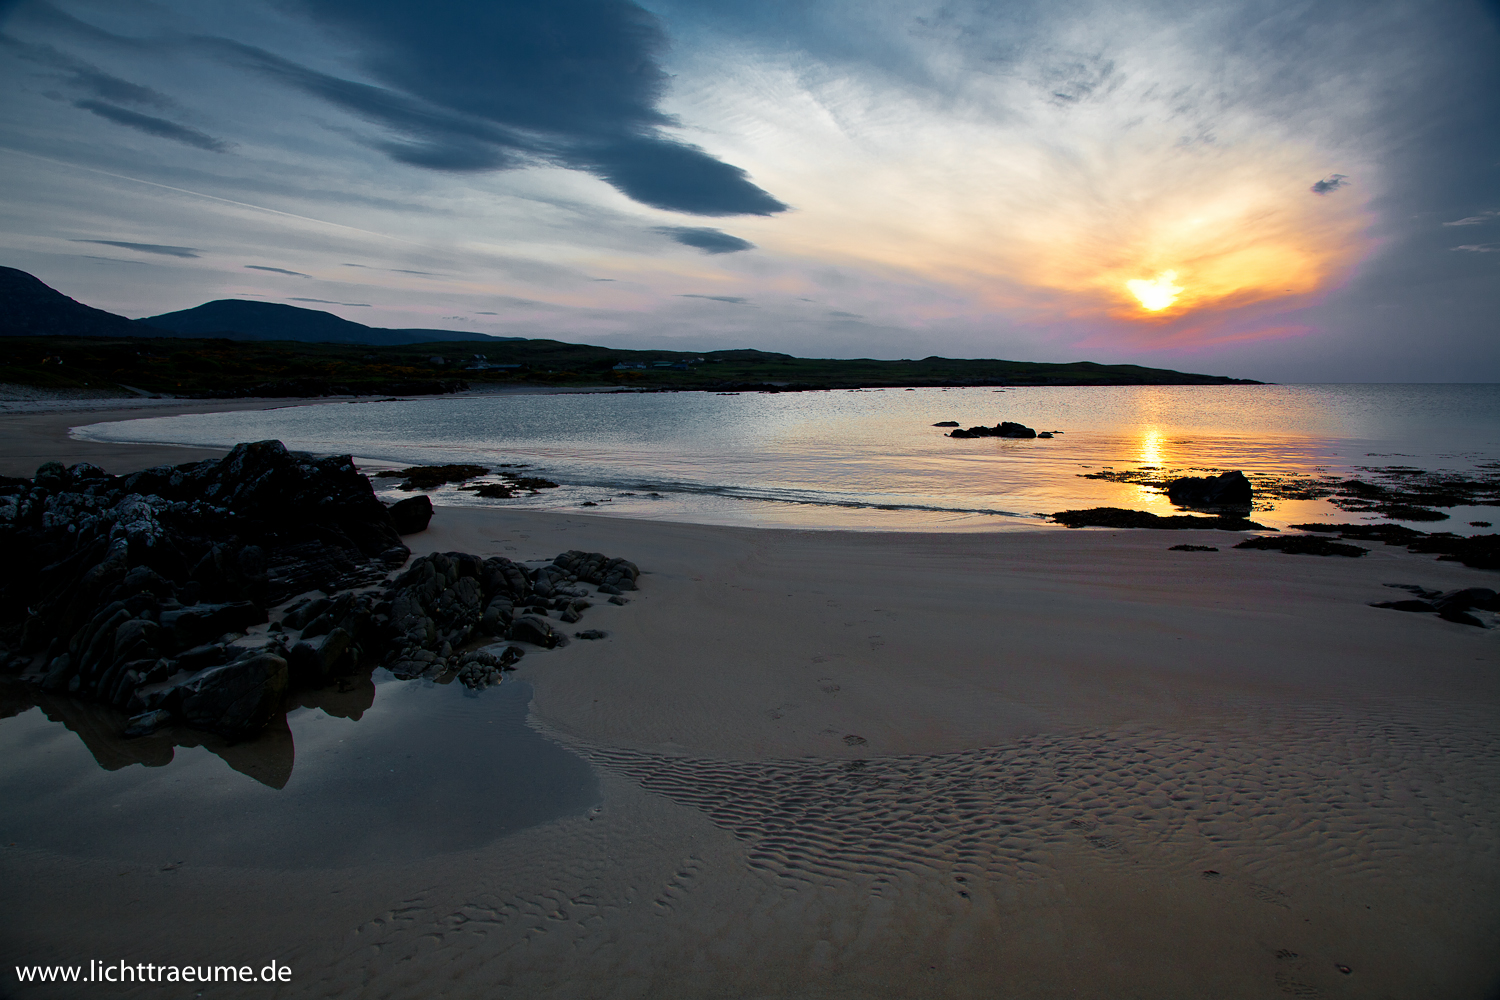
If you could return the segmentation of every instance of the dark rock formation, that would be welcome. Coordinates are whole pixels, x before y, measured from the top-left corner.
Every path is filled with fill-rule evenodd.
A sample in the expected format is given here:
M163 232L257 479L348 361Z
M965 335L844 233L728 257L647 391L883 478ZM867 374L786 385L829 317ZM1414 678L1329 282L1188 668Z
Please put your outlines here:
M376 474L375 478L399 478L403 480L399 487L404 490L432 490L449 483L461 483L488 474L489 469L483 466L466 464L449 464L451 465L413 467L402 470L394 470Z
M1275 550L1290 554L1304 554L1324 556L1341 556L1357 558L1366 555L1369 550L1359 546L1351 545L1311 535L1293 535L1291 536L1265 537L1251 538L1237 544L1235 548L1246 549Z
M1188 544L1180 544L1169 547L1169 551L1202 552L1219 552L1218 548L1214 546L1208 546Z
M431 520L433 509L430 498L425 495L420 495L401 500L391 505L389 509L395 527L399 534L403 536L420 532L426 530Z
M1090 526L1121 528L1181 529L1204 528L1235 531L1274 530L1244 518L1224 515L1212 517L1185 515L1163 517L1147 512L1107 507L1064 511L1050 515L1054 520L1071 528Z
M1479 587L1440 592L1413 585L1389 584L1387 586L1414 593L1415 599L1371 603L1371 607L1417 613L1434 613L1444 620L1474 627L1489 628L1496 619L1483 620L1471 612L1481 611L1493 614L1500 612L1500 596L1492 589Z
M1172 503L1181 507L1199 508L1206 507L1227 507L1248 509L1252 503L1252 486L1242 471L1235 470L1211 477L1185 477L1172 480L1166 485L1166 492Z
M948 437L957 438L997 437L1008 438L1022 438L1029 439L1037 437L1037 431L1020 423L1005 421L992 427L982 426L971 427L966 430L962 429L957 429L949 433Z
M1429 534L1399 525L1341 524L1310 523L1291 526L1299 530L1328 534L1337 533L1344 539L1381 541L1389 545L1404 545L1412 552L1439 554L1439 561L1457 561L1473 568L1486 569L1500 569L1500 534L1465 536L1445 532Z
M134 735L176 722L239 740L259 730L282 710L290 693L312 690L383 663L401 677L453 675L473 687L487 686L522 653L514 646L501 655L471 648L508 637L552 649L569 641L544 617L549 607L573 623L589 608L589 582L608 595L634 589L639 570L629 561L572 550L539 567L460 553L424 555L392 582L387 578L409 558L390 513L345 456L315 459L271 442L237 445L226 458L114 477L90 465L43 465L34 479L0 482L0 666L44 692L107 704L129 713ZM320 591L279 611L273 610L296 595Z
M948 420L935 423L931 426L938 427L960 427L959 423L957 421Z

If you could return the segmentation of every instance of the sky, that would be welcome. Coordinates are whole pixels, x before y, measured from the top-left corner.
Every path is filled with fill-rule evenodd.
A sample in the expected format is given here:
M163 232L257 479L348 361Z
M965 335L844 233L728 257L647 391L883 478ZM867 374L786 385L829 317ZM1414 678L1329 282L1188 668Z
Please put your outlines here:
M237 297L322 309L373 326L451 329L635 348L701 351L748 347L812 357L972 357L1141 364L1281 382L1500 381L1500 1L1078 0L642 0L0 0L0 264L25 269L78 301L136 318Z

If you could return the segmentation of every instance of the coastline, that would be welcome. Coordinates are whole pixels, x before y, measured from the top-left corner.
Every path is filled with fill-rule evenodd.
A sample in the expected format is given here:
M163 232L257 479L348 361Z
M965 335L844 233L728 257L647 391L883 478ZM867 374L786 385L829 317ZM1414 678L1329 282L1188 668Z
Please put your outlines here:
M261 964L277 953L299 970L289 996L361 991L386 997L481 993L499 983L530 995L966 995L1004 982L1018 996L1275 996L1284 994L1476 997L1496 982L1500 926L1500 803L1496 802L1500 653L1488 631L1366 606L1393 596L1387 582L1445 589L1493 584L1494 575L1379 544L1357 561L1231 549L1234 533L1102 530L927 534L738 528L534 511L439 507L429 530L405 538L415 554L455 550L533 560L578 547L633 559L645 572L629 606L599 617L610 638L523 660L514 679L533 685L532 725L591 761L601 774L601 806L464 852L396 864L297 873L212 866L182 869L62 856L30 844L0 854L15 900L0 925L32 962L76 960L76 952L170 962L229 951ZM71 441L78 412L5 416L4 473L29 475L42 460L92 461L113 472L222 454L218 451ZM297 404L239 400L185 405L181 413ZM1219 553L1168 552L1178 543L1219 545ZM134 416L134 411L89 411L90 421Z

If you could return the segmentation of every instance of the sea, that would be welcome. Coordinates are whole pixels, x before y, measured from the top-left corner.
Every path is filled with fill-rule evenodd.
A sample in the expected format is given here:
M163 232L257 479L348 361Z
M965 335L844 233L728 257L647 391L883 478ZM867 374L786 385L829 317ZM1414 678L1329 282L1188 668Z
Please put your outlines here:
M240 441L279 439L290 448L321 454L351 454L371 474L408 465L481 464L495 473L479 482L523 474L559 484L508 499L485 499L455 483L432 493L439 505L517 507L716 524L817 529L917 531L1036 530L1056 511L1105 506L1178 514L1161 488L1166 479L1241 469L1258 488L1254 519L1272 528L1308 521L1385 521L1387 515L1343 510L1297 486L1423 472L1495 475L1487 466L1500 460L1500 385L1335 384L1283 385L869 389L789 392L514 393L329 402L259 410L144 418L74 427L75 438L227 448ZM1014 421L1054 435L1051 439L951 438L944 420L966 427ZM1497 512L1493 507L1447 507L1440 529L1468 533ZM385 499L400 498L399 479L374 480Z

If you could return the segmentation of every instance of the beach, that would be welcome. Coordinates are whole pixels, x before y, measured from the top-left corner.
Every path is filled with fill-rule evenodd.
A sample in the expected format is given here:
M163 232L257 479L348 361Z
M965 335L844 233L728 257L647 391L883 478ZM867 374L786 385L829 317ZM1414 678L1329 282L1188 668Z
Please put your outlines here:
M434 996L1492 997L1500 983L1500 650L1491 631L1368 606L1401 595L1387 583L1446 589L1493 585L1494 575L1381 544L1360 560L1232 550L1237 533L1084 529L943 533L766 529L537 511L439 506L427 531L406 538L414 553L459 551L531 560L578 548L632 559L643 573L627 607L595 607L584 622L609 638L527 657L505 682L531 685L530 727L589 762L599 778L596 805L489 841L415 858L312 867L63 853L33 841L4 847L6 956L41 964L104 960L290 965L289 985L215 987L212 996ZM223 452L71 441L80 413L5 414L0 474L29 475L41 460L90 461L116 473ZM40 985L17 987L17 995L68 996ZM1168 551L1181 543L1218 547L1214 552ZM179 995L148 984L129 995Z

